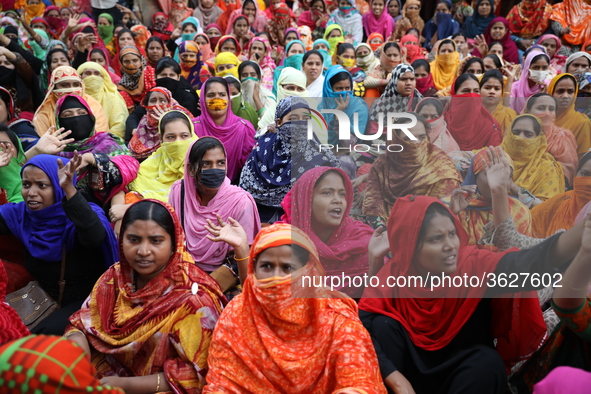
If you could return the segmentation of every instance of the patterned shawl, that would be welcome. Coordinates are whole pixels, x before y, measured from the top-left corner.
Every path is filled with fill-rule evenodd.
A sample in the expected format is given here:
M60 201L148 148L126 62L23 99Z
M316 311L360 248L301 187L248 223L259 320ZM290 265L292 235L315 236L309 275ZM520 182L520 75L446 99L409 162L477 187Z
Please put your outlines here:
M552 6L551 20L560 23L563 28L570 28L571 32L563 35L563 38L569 43L573 45L582 45L591 35L591 24L589 24L589 16L591 13L591 5L584 0L565 0Z
M185 249L183 229L173 209L168 205L155 200L144 200L159 204L167 209L173 220L176 244L172 244L173 252L164 270L146 284L144 288L134 291L135 273L126 259L121 238L119 244L121 260L107 271L97 282L90 295L79 311L72 315L66 333L80 331L87 337L91 348L93 364L97 369L96 377L113 376L144 376L165 371L167 381L175 392L196 392L205 385L205 375L207 371L207 354L215 325L226 301L216 281L195 265L193 260Z
M204 64L202 60L202 56L200 51L199 46L196 42L192 41L183 41L178 48L178 52L180 60L181 72L181 76L185 78L194 89L199 90L201 87L200 71ZM187 64L182 60L181 55L186 52L192 52L197 54L197 59L196 64L192 65Z
M248 267L248 276L243 286L243 292L229 304L217 325L210 350L210 368L204 393L232 392L275 393L289 381L289 392L294 394L362 392L369 394L385 394L374 349L370 337L359 320L356 306L353 300L322 288L311 289L315 294L309 298L300 298L292 289L292 283L302 276L318 277L324 274L316 249L304 232L288 224L275 224L265 228L260 232L252 245ZM310 262L303 268L287 276L258 280L254 274L255 259L267 248L293 244L299 245L310 253Z
M32 392L41 390L32 390L32 387L43 387L44 392L53 392L63 394L80 394L84 393L95 394L125 394L122 389L103 385L95 376L96 371L82 348L75 344L70 340L63 337L40 335L32 335L6 344L0 348L0 379L5 387L14 387L15 392Z
M506 133L501 145L504 151L507 152L514 162L514 169L513 180L519 186L529 191L536 197L544 201L560 193L564 193L565 187L564 172L561 165L547 151L547 140L544 134L541 134L532 139L525 139L510 132ZM517 116L515 121L524 116L530 117L539 122L541 128L543 123L536 117L530 114Z
M127 92L132 96L140 94L143 90L144 86L143 72L146 67L146 61L137 47L133 46L129 46L122 48L119 54L119 60L121 63L121 68L122 74L121 79L119 82L119 89ZM131 54L137 57L141 60L141 66L137 69L128 69L123 64L123 56Z
M550 23L550 16L552 13L552 5L548 4L546 0L523 0L512 8L507 16L510 25L510 29L512 33L522 38L527 38L538 37L547 30Z
M432 144L428 138L419 143L405 142L394 133L393 140L387 142L402 145L404 150L398 153L386 153L380 156L373 164L368 178L365 198L363 204L363 211L364 215L379 217L385 221L389 218L392 207L398 198L411 194L415 194L440 198L450 193L460 185L462 179L451 158L444 152Z
M401 76L407 72L414 72L414 68L409 65L401 63L402 64L397 65L392 72L392 76L383 93L373 104L371 109L370 116L370 121L378 122L380 117L379 114L382 112L383 116L390 112L405 112L411 110L412 100L413 98L422 99L422 94L415 89L415 90L411 96L402 97L397 90L397 84Z
M353 203L353 189L350 179L343 170L330 167L317 167L306 172L295 184L282 204L285 214L282 218L283 222L289 223L303 230L310 238L318 250L321 264L328 276L339 276L344 275L350 277L362 276L368 272L369 265L368 245L374 230L369 226L353 219L349 216ZM334 229L326 244L317 236L312 226L314 189L320 177L328 171L336 171L342 178L345 188L346 206L342 207L343 215L340 225ZM354 298L359 298L362 292L361 288L345 288L341 287L336 289L342 291Z
M278 207L282 205L281 203L295 181L310 169L321 166L340 167L339 162L330 149L322 149L317 141L305 138L306 128L290 122L286 122L277 128L276 133L267 133L260 137L248 159L242 171L240 179L240 186L251 194L257 203L267 206ZM299 108L309 108L309 104L302 98L291 96L280 101L277 106L275 118L280 120L289 113ZM291 173L294 164L298 171Z

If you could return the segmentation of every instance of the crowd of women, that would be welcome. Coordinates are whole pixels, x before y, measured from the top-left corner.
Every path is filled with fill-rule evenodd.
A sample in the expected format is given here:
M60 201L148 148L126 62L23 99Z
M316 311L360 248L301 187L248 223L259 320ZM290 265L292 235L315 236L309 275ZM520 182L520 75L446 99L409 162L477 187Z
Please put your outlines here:
M111 393L506 393L587 393L591 376L591 300L588 295L591 271L591 5L588 0L438 0L293 0L158 0L161 11L149 16L138 7L84 0L3 0L0 28L0 298L0 393L106 392ZM494 280L480 286L383 286L390 278L485 277L530 278L513 287ZM24 288L44 290L46 299L28 298L35 312L26 316L15 300L29 297ZM345 122L339 111L349 118L349 137L339 131Z

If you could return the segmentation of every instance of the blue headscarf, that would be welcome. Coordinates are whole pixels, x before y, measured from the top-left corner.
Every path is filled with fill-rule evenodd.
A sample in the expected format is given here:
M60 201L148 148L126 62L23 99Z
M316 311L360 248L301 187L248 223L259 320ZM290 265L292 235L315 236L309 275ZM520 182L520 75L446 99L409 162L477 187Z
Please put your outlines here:
M273 85L273 89L272 93L277 96L277 82L282 71L286 67L291 67L297 70L301 71L303 64L303 54L296 54L289 57L283 58L282 64L275 69L273 77L274 78ZM286 55L293 44L297 43L301 44L305 51L306 45L301 41L296 39L289 42L286 46L284 51Z
M321 166L340 167L340 163L331 150L321 148L318 141L314 139L307 140L307 125L296 122L288 121L278 126L275 133L267 133L259 138L248 159L241 174L239 186L251 193L256 202L265 206L280 207L283 199L297 179L309 169ZM281 119L294 110L301 108L310 110L310 106L305 99L294 96L283 98L278 104L275 113L275 119ZM292 172L294 166L297 170Z
M332 78L341 73L347 73L353 89L353 80L351 74L344 68L340 65L334 65L328 69L325 77L322 96L323 98L318 108L321 109L337 109L337 104L336 99L350 96L349 106L344 110L351 120L351 131L353 134L353 124L354 114L358 114L359 132L364 135L369 113L367 105L361 98L354 96L352 91L340 92L335 92L332 87L331 82ZM334 119L334 115L330 114L322 114L329 125L329 144L337 144L338 140L337 130L330 126Z
M437 36L439 40L447 38L460 31L460 26L458 22L452 18L452 13L436 13L434 17L426 23L423 33L425 40L424 48L425 47L430 50L432 46L431 41L435 33L437 32ZM451 11L452 7L451 0L441 0L436 3L445 3Z
M42 154L34 157L21 168L21 176L26 167L32 165L41 169L49 178L53 186L55 201L53 205L37 211L33 211L28 208L25 202L0 206L0 216L2 216L11 232L24 244L30 254L35 258L50 262L60 261L62 257L62 249L64 245L67 253L74 248L76 237L76 229L73 222L68 218L63 208L62 202L66 195L63 189L59 186L58 167L57 160L59 159L66 165L70 160L56 156ZM102 249L106 267L113 265L118 259L118 243L109 221L100 207L93 203L89 203L94 212L98 215L107 233L102 244Z
M322 54L324 63L323 66L324 68L328 68L332 66L332 59L329 52L323 49L317 49L315 48L318 43L322 43L326 45L327 48L330 48L330 45L327 40L323 39L317 39L313 44L313 49L317 50ZM327 70L323 70L323 75L325 75Z
M487 0L491 6L491 10L490 14L486 17L481 16L478 12L478 9L483 0L478 0L475 7L474 14L466 19L466 20L462 26L462 31L466 36L466 38L472 39L479 35L484 34L485 31L490 23L496 16L494 13L494 0Z

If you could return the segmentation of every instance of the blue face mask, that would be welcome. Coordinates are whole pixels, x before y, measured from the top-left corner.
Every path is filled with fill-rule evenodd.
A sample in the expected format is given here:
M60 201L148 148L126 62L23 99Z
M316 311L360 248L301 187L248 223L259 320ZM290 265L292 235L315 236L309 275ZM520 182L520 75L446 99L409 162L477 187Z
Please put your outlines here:
M292 67L298 69L296 70L301 70L303 62L303 58L304 54L294 54L287 58L286 58L284 63L285 67Z
M438 12L437 14L436 12L436 23L440 24L439 23L451 20L451 14L446 13L442 12Z
M342 91L340 92L336 92L339 96L342 99L352 96L353 92L351 91Z
M245 78L244 78L240 81L243 82L250 81L259 82L259 79L257 78L251 77L247 77Z
M183 34L181 35L182 39L182 41L192 41L194 37L197 33L190 33L186 34Z

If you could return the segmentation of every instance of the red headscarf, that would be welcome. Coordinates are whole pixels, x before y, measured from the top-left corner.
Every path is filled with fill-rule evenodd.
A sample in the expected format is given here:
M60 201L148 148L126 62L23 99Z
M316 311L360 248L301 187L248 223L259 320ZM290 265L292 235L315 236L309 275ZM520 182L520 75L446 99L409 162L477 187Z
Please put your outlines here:
M416 287L368 287L359 305L360 309L390 317L400 322L405 328L413 343L422 349L429 351L440 350L450 343L470 318L487 290L486 286L449 287L432 289L418 286ZM493 300L492 334L497 340L497 349L506 362L514 362L534 352L542 342L547 332L537 297L534 292L534 298L501 298ZM440 204L450 211L439 199L425 196L407 196L398 199L394 205L388 223L387 233L394 256L379 272L380 283L385 283L388 276L398 277L402 276L419 275L412 263L422 223L428 208L433 204ZM502 256L517 249L496 253L473 246L467 246L468 237L457 217L451 213L460 242L457 259L457 268L453 276L475 276L482 277L483 273L493 273Z
M497 17L491 21L486 30L484 34L485 40L488 45L497 40L493 40L491 36L491 31L493 26L498 22L502 22L507 30L507 32L503 38L497 41L502 45L504 50L503 55L504 60L514 64L519 64L519 55L517 45L512 41L511 36L510 24L505 18L501 17ZM474 48L473 55L477 57L483 57L479 52L478 48Z
M282 203L285 214L282 218L282 221L289 223L303 230L310 238L318 250L321 263L328 276L339 276L344 273L348 277L362 276L367 272L369 259L367 246L374 230L369 226L353 219L349 216L353 201L353 190L351 182L345 172L341 169L329 167L317 167L305 172L295 184ZM320 177L328 171L335 171L339 173L345 186L346 194L346 206L343 206L343 218L341 224L334 231L326 243L321 240L315 233L312 227L312 203L314 192L314 188ZM354 296L352 292L346 291L349 295Z
M460 147L461 151L480 149L489 146L500 146L503 136L499 123L482 104L482 99L480 95L475 93L456 95L452 84L452 98L444 114L445 120L452 135Z
M408 35L403 36L400 42L401 48L405 48L407 53L407 60L408 64L412 64L415 60L422 59L426 59L422 53L421 49L418 44L419 39L418 41L417 37L411 34L406 34ZM413 42L416 44L406 45L404 44L408 42Z

